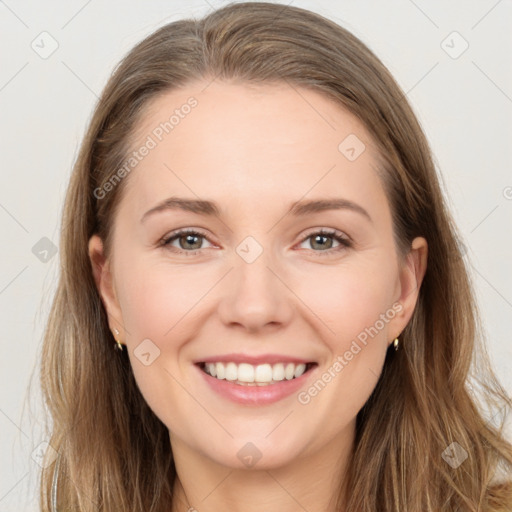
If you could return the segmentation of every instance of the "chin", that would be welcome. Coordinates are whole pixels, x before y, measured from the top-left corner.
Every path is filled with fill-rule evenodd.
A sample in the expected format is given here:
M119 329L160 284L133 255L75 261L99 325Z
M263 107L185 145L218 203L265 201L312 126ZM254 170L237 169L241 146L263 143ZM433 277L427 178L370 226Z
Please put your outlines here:
M223 443L218 443L218 449L212 452L212 445L208 446L203 453L216 463L232 469L242 469L250 471L277 469L293 463L299 458L308 444L290 437L289 435L281 436L277 436L273 439L270 438L272 434L266 439L264 435L251 437L251 436L238 437Z

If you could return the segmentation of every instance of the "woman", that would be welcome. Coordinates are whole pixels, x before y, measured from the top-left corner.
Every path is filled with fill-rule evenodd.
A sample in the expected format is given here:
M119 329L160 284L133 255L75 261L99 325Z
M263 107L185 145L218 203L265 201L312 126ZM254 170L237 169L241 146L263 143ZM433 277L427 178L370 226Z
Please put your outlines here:
M241 3L221 8L199 21L185 20L164 26L135 47L114 72L95 111L74 169L64 209L61 245L62 274L46 332L42 363L43 387L53 422L49 442L59 457L42 473L41 510L134 511L298 510L360 512L393 511L511 511L512 446L479 408L476 395L504 412L511 402L491 372L484 352L478 354L479 369L470 366L480 341L477 309L455 228L442 196L428 143L405 97L382 63L358 39L331 21L303 9L268 3Z

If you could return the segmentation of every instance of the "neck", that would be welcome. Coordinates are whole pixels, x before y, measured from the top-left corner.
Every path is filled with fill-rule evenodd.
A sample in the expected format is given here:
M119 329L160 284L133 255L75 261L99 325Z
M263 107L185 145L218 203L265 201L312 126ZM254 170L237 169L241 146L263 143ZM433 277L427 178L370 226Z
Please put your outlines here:
M171 437L171 441L177 474L174 489L173 512L217 512L221 510L229 510L233 512L258 512L263 509L267 512L295 512L299 510L330 512L339 512L340 508L335 506L338 495L342 492L342 502L345 501L345 477L353 445L355 425L351 423L345 430L313 454L295 459L288 464L278 467L242 469L224 466L201 454L190 447Z

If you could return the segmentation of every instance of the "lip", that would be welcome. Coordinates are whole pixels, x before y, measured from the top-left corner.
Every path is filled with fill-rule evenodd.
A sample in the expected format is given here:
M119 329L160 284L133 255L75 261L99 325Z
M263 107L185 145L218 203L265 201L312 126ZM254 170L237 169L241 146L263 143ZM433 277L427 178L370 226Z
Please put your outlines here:
M311 359L306 359L280 354L263 354L258 356L236 353L232 353L230 354L226 354L209 357L194 361L194 364L205 363L212 363L221 362L226 363L233 362L237 364L246 363L256 365L268 363L268 364L287 363L304 364L316 362Z
M316 373L319 364L316 364L299 377L291 380L284 380L277 383L264 386L246 386L235 384L234 382L223 379L221 380L211 376L202 369L199 364L194 364L194 366L200 374L209 388L222 397L239 404L253 406L268 405L279 401L297 392L302 387L306 385L306 381L310 379L312 375ZM209 362L219 361L219 359L213 359ZM293 363L296 359L287 361ZM247 362L246 358L241 362Z

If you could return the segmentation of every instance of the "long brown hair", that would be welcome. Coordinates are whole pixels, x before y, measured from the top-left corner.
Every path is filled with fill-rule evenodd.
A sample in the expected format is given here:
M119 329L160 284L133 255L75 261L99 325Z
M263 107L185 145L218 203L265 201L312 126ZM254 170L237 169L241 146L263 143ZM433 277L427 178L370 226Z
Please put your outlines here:
M45 333L41 367L42 388L52 423L48 430L49 443L59 456L41 474L41 510L168 512L171 508L175 471L167 427L151 411L138 389L126 353L115 354L106 314L94 281L87 248L89 238L97 232L104 240L107 254L113 216L127 177L100 199L96 194L123 164L145 107L156 96L196 80L235 80L254 83L284 82L326 95L350 111L365 124L380 152L380 166L393 218L397 248L404 254L415 236L424 236L429 243L428 264L414 314L401 336L400 351L388 351L381 376L372 395L357 416L356 438L347 480L348 495L344 512L495 511L511 510L512 494L510 479L512 448L495 416L494 424L481 412L480 402L505 416L512 403L494 375L485 352L484 337L460 239L444 199L427 140L403 92L377 57L358 38L328 19L303 9L275 3L232 3L198 20L182 20L163 26L130 51L115 70L97 104L73 170L63 213L60 248L61 260L60 279ZM468 457L457 469L448 464L442 454L455 447L464 449ZM337 506L343 501L341 482Z

